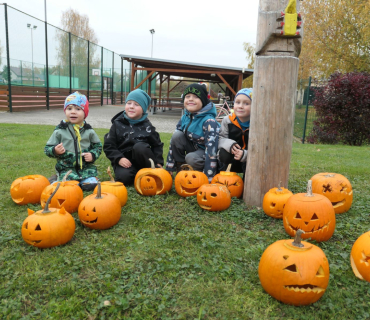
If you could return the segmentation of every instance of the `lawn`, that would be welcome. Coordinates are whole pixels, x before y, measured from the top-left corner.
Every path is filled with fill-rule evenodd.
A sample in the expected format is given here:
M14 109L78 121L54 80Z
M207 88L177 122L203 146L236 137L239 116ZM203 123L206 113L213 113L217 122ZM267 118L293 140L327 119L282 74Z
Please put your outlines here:
M306 106L299 106L297 105L295 109L294 133L294 136L300 139L302 139L303 135L304 127L305 120ZM313 123L316 119L316 114L315 110L313 106L309 106L307 114L306 133L306 138L308 137L313 128Z
M354 189L354 201L350 211L337 216L336 230L332 238L324 243L315 243L325 252L330 264L330 280L328 288L322 298L313 305L302 307L284 305L268 295L261 287L258 276L258 263L263 252L272 242L288 238L281 221L266 216L260 208L246 206L242 200L234 199L230 208L222 212L213 213L202 210L194 197L184 199L179 197L173 189L166 196L140 197L132 187L128 187L128 200L118 224L106 231L95 231L82 227L75 212L76 232L71 241L63 246L43 250L30 246L23 241L20 230L28 209L39 210L39 205L18 206L11 200L9 191L12 180L30 174L41 174L47 177L53 175L55 162L44 155L43 148L52 131L53 126L0 124L1 136L0 177L1 213L2 221L0 231L0 319L259 319L370 319L370 284L355 277L350 266L350 251L355 240L369 229L370 196L369 173L370 148L304 144L294 143L290 169L289 189L294 193L304 192L308 178L319 172L338 172L346 176L351 182ZM103 154L97 162L101 180L107 180L107 160ZM167 155L170 134L161 134ZM101 139L108 130L98 128L97 132Z

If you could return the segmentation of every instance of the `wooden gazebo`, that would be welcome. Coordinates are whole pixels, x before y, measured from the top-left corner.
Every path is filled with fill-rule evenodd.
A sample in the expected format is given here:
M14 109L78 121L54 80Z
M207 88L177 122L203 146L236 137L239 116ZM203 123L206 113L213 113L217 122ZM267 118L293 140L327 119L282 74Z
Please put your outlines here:
M159 98L162 98L162 84L166 81L168 82L167 91L167 101L169 98L170 92L182 82L190 79L194 79L194 81L201 81L218 84L219 85L222 83L226 85L226 95L230 96L231 100L235 96L236 92L242 88L242 81L253 74L253 70L249 69L221 66L209 65L160 59L134 56L120 54L121 58L128 61L131 65L131 73L130 86L131 90L139 88L145 81L149 80L148 93L150 95L151 89L150 85L152 80L158 77L160 82L159 93ZM141 82L134 86L135 75L137 71L147 71L147 75ZM170 90L170 82L178 82L173 86ZM186 80L179 79L179 77L186 78ZM224 89L220 86L222 90Z

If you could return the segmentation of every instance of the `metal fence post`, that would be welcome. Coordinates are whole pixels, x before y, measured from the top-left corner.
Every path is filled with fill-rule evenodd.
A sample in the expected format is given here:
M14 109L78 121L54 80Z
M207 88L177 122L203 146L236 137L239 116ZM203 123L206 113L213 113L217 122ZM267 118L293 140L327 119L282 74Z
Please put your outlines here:
M72 57L71 40L71 32L69 32L69 67L70 83L70 95L72 92Z
M45 76L46 84L46 105L48 111L49 109L49 77L48 60L48 42L47 27L47 23L45 20L45 38L46 56L46 78Z
M121 104L123 104L123 60L121 57Z
M9 102L9 109L11 113L12 111L12 101L11 82L10 61L9 44L8 23L7 6L7 5L8 4L4 3L5 20L6 34L6 41L7 59L7 68L8 84Z
M101 47L101 107L103 104L103 92L104 88L103 77L103 47Z
M111 95L111 103L112 105L115 104L114 101L114 52L112 52L112 75L110 95Z
M90 86L89 81L90 83L89 73L90 65L89 61L90 51L90 42L91 41L87 40L88 45L87 50L88 48L87 57L87 97L88 101L90 99L89 95L90 91Z
M309 98L311 82L311 75L309 78L309 82L307 90L306 108L305 113L305 119L303 132L302 143L303 145L305 141L306 130L307 120L308 112L309 102Z

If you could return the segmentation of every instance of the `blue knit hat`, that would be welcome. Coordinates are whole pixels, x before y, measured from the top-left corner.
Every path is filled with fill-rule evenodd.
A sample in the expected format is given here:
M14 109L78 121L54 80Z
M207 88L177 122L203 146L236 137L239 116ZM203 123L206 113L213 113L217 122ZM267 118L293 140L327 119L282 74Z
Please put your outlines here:
M132 91L127 95L126 102L131 100L136 102L142 107L144 114L146 113L151 101L151 99L149 95L144 91L140 89L137 89Z
M86 97L86 96L77 91L72 94L69 95L65 100L64 107L64 111L68 106L72 104L77 106L83 109L85 115L85 119L88 115L89 111L89 102Z
M248 88L244 88L240 90L239 90L236 95L234 100L235 102L236 97L241 94L246 95L252 102L252 89Z

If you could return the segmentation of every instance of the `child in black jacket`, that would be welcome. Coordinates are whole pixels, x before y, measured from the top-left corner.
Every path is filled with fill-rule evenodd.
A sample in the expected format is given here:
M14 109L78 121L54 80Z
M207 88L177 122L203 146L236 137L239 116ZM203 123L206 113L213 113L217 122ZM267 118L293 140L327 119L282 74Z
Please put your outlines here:
M160 139L160 137L155 128L147 118L147 110L151 100L148 94L141 90L140 88L129 93L126 100L125 110L119 113L112 118L112 125L109 132L104 136L104 145L103 149L107 157L111 161L115 174L115 180L123 183L126 185L133 184L137 172L141 169L150 167L150 163L149 158L151 158L158 167L162 167L164 162L163 159L163 144Z

